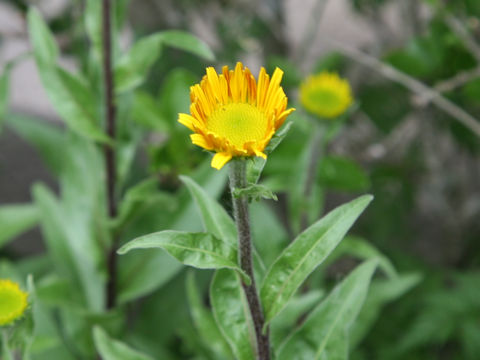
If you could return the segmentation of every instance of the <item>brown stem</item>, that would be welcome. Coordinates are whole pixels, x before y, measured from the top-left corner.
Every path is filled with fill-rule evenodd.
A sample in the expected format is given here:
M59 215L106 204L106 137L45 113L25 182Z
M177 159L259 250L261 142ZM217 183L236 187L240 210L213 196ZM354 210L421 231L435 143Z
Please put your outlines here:
M110 0L103 0L102 12L103 40L103 71L104 79L106 119L105 123L107 135L114 141L116 129L115 118L114 89L114 82L112 70L112 56L111 33L111 4ZM115 178L116 173L115 152L114 145L110 144L104 144L104 152L106 167L106 187L108 207L108 214L110 218L115 218L117 214L117 206L115 196ZM112 239L112 243L107 256L108 278L106 292L106 305L107 309L113 308L116 303L116 239Z
M257 358L260 360L270 360L270 353L269 334L268 327L265 334L261 333L264 325L264 316L258 295L255 282L252 259L252 249L250 229L248 205L247 197L243 195L238 197L234 196L234 189L240 189L245 188L247 184L246 177L246 161L242 159L234 159L230 165L230 184L235 221L238 233L239 251L239 260L242 270L246 272L251 279L251 284L247 285L241 282L246 296L253 322L256 334L257 348Z

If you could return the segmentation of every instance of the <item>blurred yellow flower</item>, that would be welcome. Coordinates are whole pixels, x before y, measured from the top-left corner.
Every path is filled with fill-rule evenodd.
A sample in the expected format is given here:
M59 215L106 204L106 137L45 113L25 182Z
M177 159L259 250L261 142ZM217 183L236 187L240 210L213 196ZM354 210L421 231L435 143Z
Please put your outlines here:
M22 316L28 304L27 299L28 296L27 293L22 291L17 283L4 279L0 279L0 326L11 324L13 322L18 318Z
M303 106L310 112L322 118L334 118L344 113L353 102L351 88L347 80L340 78L337 73L324 72L309 77L300 85L300 100Z
M205 149L216 152L211 163L212 167L220 169L233 157L261 156L266 159L266 155L263 151L276 131L280 128L288 115L296 109L287 109L287 98L280 84L283 74L282 70L277 68L270 79L264 68L261 68L257 82L249 69L238 62L234 70L229 70L228 66L223 67L222 74L217 74L213 67L206 68L206 73L201 82L191 87L190 95L191 101L190 111L191 115L180 113L178 121L194 132L191 136L192 143Z

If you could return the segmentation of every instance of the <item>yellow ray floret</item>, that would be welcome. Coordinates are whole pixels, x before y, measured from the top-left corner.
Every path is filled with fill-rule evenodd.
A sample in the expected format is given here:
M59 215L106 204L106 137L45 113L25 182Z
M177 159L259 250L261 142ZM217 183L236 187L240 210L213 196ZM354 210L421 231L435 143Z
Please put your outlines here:
M190 114L179 114L179 122L194 132L191 136L192 143L205 149L216 152L211 164L215 169L220 169L233 157L239 157L258 156L266 158L264 150L272 137L284 122L287 116L296 109L287 109L287 98L280 84L283 73L278 67L271 78L262 67L257 81L248 68L243 66L239 61L233 71L224 65L221 74L217 74L213 67L206 68L206 73L201 82L191 87L190 95L191 101Z
M0 279L0 326L8 325L12 323L18 318L22 316L26 309L28 304L27 299L28 295L20 289L18 284L9 280Z
M300 87L300 100L303 106L310 112L322 118L334 118L344 113L353 102L352 94L350 86L347 80L340 78L337 73L324 72L309 77L304 81Z

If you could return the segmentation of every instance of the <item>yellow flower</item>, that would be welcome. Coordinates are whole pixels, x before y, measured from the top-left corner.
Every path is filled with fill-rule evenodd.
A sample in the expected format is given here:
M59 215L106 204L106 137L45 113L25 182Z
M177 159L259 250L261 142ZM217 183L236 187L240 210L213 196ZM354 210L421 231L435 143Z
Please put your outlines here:
M24 312L27 307L27 299L28 295L20 289L18 284L9 280L0 279L0 326L7 325L11 323L23 315Z
M258 156L266 158L264 150L272 137L284 122L286 118L294 109L287 109L287 98L280 84L284 72L277 68L270 79L264 68L261 68L257 82L249 69L238 62L234 70L229 70L227 66L223 67L222 74L217 74L213 67L206 68L206 73L201 82L191 87L190 95L191 101L190 114L179 114L179 122L194 132L191 136L192 143L205 149L216 152L211 163L212 167L220 169L233 157L239 157Z
M309 77L304 81L300 87L300 100L304 107L310 112L322 118L334 118L344 113L348 108L352 104L353 100L350 86L347 80L342 79L335 73L324 72Z

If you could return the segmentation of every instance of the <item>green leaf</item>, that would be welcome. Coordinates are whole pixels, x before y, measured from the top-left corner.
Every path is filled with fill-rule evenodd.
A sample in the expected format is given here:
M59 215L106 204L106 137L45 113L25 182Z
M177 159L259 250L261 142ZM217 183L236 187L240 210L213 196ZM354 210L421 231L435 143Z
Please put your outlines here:
M168 31L164 31L159 34L159 36L162 42L163 43L171 47L186 51L212 62L215 58L215 56L207 44L195 36L183 31L175 30L170 30Z
M133 349L124 343L117 340L112 339L103 329L96 325L93 330L93 335L96 349L97 349L103 360L154 360L151 357L141 353L138 351Z
M320 290L312 290L307 293L293 297L292 299L283 311L271 323L271 329L270 336L273 348L277 349L285 339L287 336L296 326L305 314L318 304L320 299L324 296L324 292Z
M158 95L158 103L163 112L165 118L170 120L172 129L178 129L183 127L177 122L178 114L188 112L190 107L190 87L198 81L198 77L193 73L182 68L175 68L166 75ZM185 136L183 132L181 136Z
M278 359L303 359L307 360L332 359L348 359L348 332L361 309L366 297L371 279L377 265L377 260L371 260L359 266L331 292L329 296L312 312L301 327L297 330L293 334L279 350Z
M96 102L88 85L79 77L72 74L57 66L58 50L54 39L47 26L36 9L30 8L28 16L29 33L33 48L34 54L41 79L50 101L57 112L71 129L82 135L97 141L106 142L110 140L100 128L98 116L96 109Z
M187 276L186 281L186 286L190 310L191 315L199 336L202 338L203 343L211 349L216 354L224 358L232 358L232 354L229 346L220 331L211 312L203 304L201 296L196 286L194 272L190 271Z
M210 196L193 180L186 176L180 176L181 179L187 187L191 195L194 199L200 212L205 230L211 233L216 237L236 248L237 246L237 231L234 221L217 201ZM254 247L253 253L255 269L257 269L263 274L265 270L265 266L262 259Z
M46 65L50 66L55 64L59 55L59 50L57 44L53 35L37 9L31 6L28 11L27 18L29 35L35 57L37 63L43 66Z
M252 184L256 184L259 180L262 172L266 164L267 160L260 157L255 157L247 164L247 179L248 183ZM272 153L275 149L283 140L288 133L293 123L290 121L285 124L278 132L276 132L265 149L265 154L268 155Z
M350 159L344 157L332 156L324 156L320 162L319 167L319 179L322 185L334 189L345 191L364 191L370 187L370 179L364 170L357 164Z
M63 131L57 126L42 120L16 114L10 114L7 119L7 126L10 128L23 139L35 147L42 157L49 169L56 175L60 174L65 155L64 151L66 144L66 138Z
M365 260L377 258L379 262L379 266L385 273L388 277L393 278L397 277L397 272L391 261L376 248L365 240L359 237L349 235L345 237L332 255L327 261L331 261L346 254Z
M95 53L98 58L100 59L102 55L102 46L103 42L102 37L102 2L97 0L87 0L85 7L85 13L84 17L85 21L85 28Z
M163 114L157 100L151 95L142 91L136 91L134 96L132 108L132 119L139 124L144 126L151 130L152 130L164 133L168 133L171 129L171 125L167 119Z
M39 213L37 207L33 204L12 204L8 205L0 206L0 248L5 245L8 241L13 239L16 236L28 230L37 224L39 219Z
M252 236L254 247L258 250L259 256L263 262L269 266L272 264L277 257L290 242L288 235L281 221L275 212L277 210L265 202L255 202L249 206ZM265 273L266 269L261 272Z
M210 269L229 268L239 272L247 283L250 281L249 277L237 266L237 252L236 248L208 233L192 233L166 230L137 238L127 243L118 250L118 253L122 255L134 249L159 248L163 249L182 263L191 266L202 269Z
M159 182L157 178L149 178L129 188L120 203L118 216L111 224L115 229L127 226L129 221L143 211L153 206L160 205L171 211L176 208L176 199L169 193L158 190Z
M163 44L172 47L190 52L198 56L206 58L208 60L214 60L213 54L206 44L189 33L173 30L153 34L143 38L136 42L128 52L121 58L115 67L115 82L116 92L119 93L131 90L143 83L155 61L159 58Z
M119 269L118 282L118 299L119 303L123 304L148 294L170 281L182 268L182 264L177 261L165 252L144 252L142 253L133 253L120 259L121 268Z
M44 87L51 102L58 113L71 129L82 135L97 141L111 143L109 138L100 127L100 121L95 107L96 103L91 90L85 82L79 77L59 67L51 68L40 69L40 73Z
M103 279L99 274L99 251L93 231L91 222L95 214L84 209L88 209L88 197L83 193L83 198L79 198L72 192L65 197L65 202L60 202L52 192L44 186L38 184L33 187L33 195L39 210L41 227L48 251L51 257L52 262L59 274L68 278L72 286L73 292L80 302L95 311L100 311L104 306L103 291L105 285ZM75 186L71 180L69 186ZM86 156L85 152L79 155ZM101 231L97 227L95 231Z
M235 188L233 193L235 197L247 196L249 202L253 201L259 201L262 199L269 199L277 201L278 199L276 195L267 186L259 184L251 184L246 187L241 189Z
M114 70L115 74L115 89L117 93L128 91L142 84L151 68L160 55L162 43L158 33L143 38L137 41L126 54L122 56L116 65Z
M264 279L260 293L265 312L266 324L270 322L285 306L306 278L334 249L343 238L349 229L371 201L374 198L370 195L365 195L339 207L332 211L303 232L286 248L269 269Z
M8 110L9 94L9 89L10 75L11 67L6 65L3 72L0 77L0 132Z
M350 342L353 350L359 342L366 336L371 328L379 317L382 309L385 305L399 298L416 286L421 280L421 276L417 273L411 273L409 274L402 274L395 278L387 279L379 279L373 282L372 283L367 297L365 301L365 305L362 309L351 329L351 337Z
M110 140L100 128L99 121L95 108L95 101L91 91L85 83L78 77L56 66L48 67L42 66L38 64L41 79L50 101L57 112L71 129L79 134L91 139L103 142L110 142Z
M123 302L144 296L165 284L183 268L182 264L163 251L149 251L147 252L134 252L126 256L119 257L119 301ZM141 209L135 208L135 215L129 224L124 229L124 239L131 239L143 234L157 231L158 229L187 230L191 232L197 232L202 231L202 224L195 205L186 189L182 188L178 194L174 209L170 204L153 203L151 207L146 206ZM193 175L209 195L214 198L219 196L225 187L226 172L212 172L209 159L204 164L197 168Z
M211 233L216 237L231 245L235 246L237 241L237 233L234 221L220 204L211 197L192 179L186 176L180 176L180 178L187 187L199 210L201 215L205 230Z
M210 294L210 299L215 320L219 327L223 335L229 344L236 359L241 360L254 360L256 352L256 338L248 304L243 291L240 279L235 272L225 269L216 271L211 283Z

